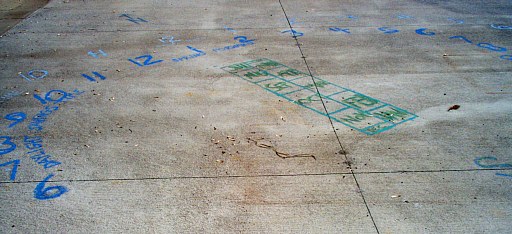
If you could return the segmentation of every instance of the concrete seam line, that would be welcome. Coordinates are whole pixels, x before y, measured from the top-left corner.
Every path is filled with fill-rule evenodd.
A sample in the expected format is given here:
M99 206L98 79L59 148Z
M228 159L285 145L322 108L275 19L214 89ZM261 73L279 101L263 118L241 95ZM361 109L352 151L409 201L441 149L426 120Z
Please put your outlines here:
M165 177L157 177L135 178L117 178L97 179L55 180L51 180L46 182L94 182L117 181L133 181L156 180L167 180L190 179L210 179L233 178L253 178L276 177L289 177L312 176L348 175L354 174L359 175L382 174L392 174L415 173L433 173L456 172L490 171L512 171L512 168L505 168L501 169L493 168L480 168L476 169L462 169L440 170L423 170L401 171L386 171L378 172L380 171L358 172L344 172L322 173L288 174L274 174L252 175L245 176L241 175L221 176L187 176ZM37 180L32 181L1 181L0 184L16 184L35 183L39 183L43 181Z
M278 1L284 14L297 46L301 54L303 60L307 68L309 74L315 87L317 93L322 103L322 105L328 118L333 131L336 137L338 143L341 149L341 153L344 155L346 163L347 163L351 174L355 182L364 204L377 233L377 234L381 234L376 224L367 202L362 191L352 168L351 163L341 142L335 128L324 101L319 91L318 87L312 74L309 66L300 45L296 35L295 34L292 26L284 8L282 4L281 0Z
M45 4L34 10L34 11L22 18L20 18L21 20L11 27L11 28L0 34L0 37L2 37L6 35L11 31L21 24L23 22L31 17L46 6L49 2L49 0L45 2Z

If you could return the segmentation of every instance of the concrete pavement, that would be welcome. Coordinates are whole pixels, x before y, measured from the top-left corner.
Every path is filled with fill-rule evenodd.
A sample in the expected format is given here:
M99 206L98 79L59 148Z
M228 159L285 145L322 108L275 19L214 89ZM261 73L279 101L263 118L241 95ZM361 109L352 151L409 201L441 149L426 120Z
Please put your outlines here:
M0 38L1 110L0 187L1 233L52 232L213 233L507 233L512 219L512 137L512 77L511 2L503 1L467 4L463 1L286 1L155 1L141 2L115 1L51 1Z

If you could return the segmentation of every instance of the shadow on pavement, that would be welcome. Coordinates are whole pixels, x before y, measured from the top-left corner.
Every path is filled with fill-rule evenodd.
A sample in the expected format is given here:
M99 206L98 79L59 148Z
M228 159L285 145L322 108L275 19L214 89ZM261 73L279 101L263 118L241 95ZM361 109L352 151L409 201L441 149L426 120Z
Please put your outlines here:
M46 0L2 0L0 3L0 34L3 34L28 16L33 12L38 9L46 5L50 1Z

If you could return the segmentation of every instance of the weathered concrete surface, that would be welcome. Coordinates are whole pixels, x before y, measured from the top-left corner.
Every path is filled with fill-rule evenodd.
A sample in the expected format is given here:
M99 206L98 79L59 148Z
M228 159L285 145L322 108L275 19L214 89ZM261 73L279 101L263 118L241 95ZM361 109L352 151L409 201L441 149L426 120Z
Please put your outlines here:
M24 19L33 12L47 4L49 2L46 0L5 0L0 3L0 34L2 34L14 26L19 22Z
M46 232L157 232L200 232L223 233L252 232L292 233L415 233L421 232L505 233L512 219L512 137L512 71L511 2L503 1L469 4L462 1L262 1L252 3L245 1L155 1L141 2L113 1L52 1L0 38L1 115L2 145L0 159L1 233ZM228 73L226 66L265 58L282 63L257 74L256 68ZM304 77L293 80L285 75L269 76L285 70L283 65L299 70ZM373 128L376 134L365 135L378 118L384 119L382 126L399 123L391 129ZM54 104L51 100L60 100L63 92L72 93L68 101ZM180 57L193 54L203 50L204 55L177 62ZM402 110L385 115L377 111L390 107ZM256 41L228 50L218 49L252 40ZM26 136L39 136L42 142L30 143ZM35 124L36 115L42 115L43 123ZM50 158L37 155L41 147ZM43 191L58 185L61 190ZM296 39L291 36L290 25L295 31Z

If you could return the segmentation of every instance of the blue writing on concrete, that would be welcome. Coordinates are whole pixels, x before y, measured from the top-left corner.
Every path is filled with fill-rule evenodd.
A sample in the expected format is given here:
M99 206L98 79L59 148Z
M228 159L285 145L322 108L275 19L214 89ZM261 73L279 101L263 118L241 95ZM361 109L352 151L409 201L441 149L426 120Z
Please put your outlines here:
M47 106L44 106L46 107L42 110L32 118L31 122L30 122L28 127L30 130L41 131L43 130L42 124L47 121L48 116L58 109L60 107L56 106L51 107Z
M66 92L62 90L52 90L48 92L47 92L44 98L37 94L34 94L33 97L37 99L39 101L44 105L48 103L46 102L52 102L55 104L59 103L65 100L69 94ZM55 96L60 96L56 99L55 100Z
M231 32L235 34L236 34L236 30L233 29L226 26L224 26L224 30L225 28L226 30Z
M43 129L42 125L52 113L59 109L58 105L51 106L46 104L51 101L53 104L64 103L75 98L75 95L79 95L85 92L76 90L72 93L68 93L61 90L52 90L46 94L44 99L38 95L33 96L38 100L44 105L47 105L39 113L34 116L28 126L29 130L42 131ZM61 94L62 96L56 99L55 100L52 96L53 93Z
M9 153L15 150L17 146L13 141L12 143L11 137L7 136L0 136L0 141L2 141L2 143L0 145L0 155L8 154Z
M512 30L512 26L500 25L491 24L490 26L495 29L502 30Z
M27 74L29 77L25 76L22 72L18 73L20 76L28 81L32 81L33 80L28 77L34 78L32 79L42 79L48 75L48 71L44 70L32 70L27 73Z
M334 27L330 27L329 29L330 31L339 32L343 32L349 34L350 34L350 32L348 28L342 28Z
M493 45L494 44L486 43L480 43L476 45L478 46L478 47L486 49L497 52L506 52L507 50L506 48Z
M463 36L457 35L459 36L453 36L448 38L451 39L459 39L463 40L468 43L472 44L472 41L471 41L465 37Z
M499 164L493 163L499 160L495 157L491 156L485 156L483 157L479 157L474 160L474 163L480 167L490 169L512 169L512 164L504 163L497 163ZM508 177L512 178L512 174L496 173L494 174L498 176Z
M396 17L399 19L412 19L413 17L408 15L402 14L401 14Z
M24 144L26 148L26 149L31 150L26 153L26 154L38 164L43 165L44 169L52 168L61 164L62 163L54 160L51 160L52 156L48 154L46 154L43 148L42 143L42 138L37 136L34 137L24 136Z
M292 30L285 30L280 33L290 33L294 38L303 36L304 34L304 33L296 31L297 30L290 29Z
M457 19L453 18L448 18L448 20L455 22L457 24L463 24L464 22L464 20Z
M187 46L187 48L198 53L196 53L189 55L183 56L179 58L173 58L172 61L176 62L180 62L180 61L192 59L197 57L206 55L206 53L205 52L195 48L191 46Z
M12 164L12 168L10 169L6 169L9 170L11 172L10 175L10 180L13 181L15 180L17 172L18 166L20 165L20 161L21 160L17 159L1 164L0 163L0 167L6 167Z
M165 36L161 38L158 40L165 44L166 42L167 44L170 43L173 45L177 42L182 41L180 40L175 40L173 36Z
M500 60L501 59L512 61L512 55L504 55L500 56Z
M384 32L384 34L392 34L397 33L400 31L398 30L393 28L387 27L381 27L379 28L378 29L378 30Z
M83 77L92 82L97 82L96 79L91 76L90 76L87 74L81 74L82 76ZM92 74L97 77L101 79L101 80L105 80L107 78L98 72L93 71Z
M418 28L420 29L416 29L415 32L420 35L429 36L433 36L436 34L433 32L426 32L427 28Z
M100 49L99 51L98 49L98 53L91 51L88 52L88 56L89 55L95 58L99 58L99 55L101 55L105 57L109 55Z
M148 55L144 55L136 57L134 61L134 59L127 59L131 62L137 65L138 66L142 67L143 66L150 66L164 61L165 60L160 60L150 61L153 59L152 55L146 54ZM142 60L140 59L144 59L143 63L142 64L135 60Z
M139 18L134 18L128 14L122 14L118 17L126 17L127 19L128 20L134 23L139 24L141 22L147 23L148 21L142 18L138 17Z
M0 97L0 103L2 103L7 101L17 96L21 95L21 93L17 91L10 91L9 93L5 94Z
M51 174L50 174L38 184L34 190L34 197L37 199L41 200L45 200L57 198L68 191L67 187L61 186L53 186L45 187L45 184L55 175Z
M229 46L226 46L222 48L214 48L213 51L216 52L230 50L238 48L247 46L248 45L254 45L254 39L248 40L247 41L247 37L243 36L236 36L238 37L234 37L234 40L241 42L238 44L233 45Z
M510 177L512 178L512 174L497 173L496 174L497 176Z
M497 161L497 157L487 156L485 157L479 157L474 160L474 163L480 167L485 168L512 168L512 164L492 164L488 161L493 161L493 162Z
M26 114L22 112L15 112L13 113L7 114L5 117L6 120L13 121L8 127L9 128L11 128L18 124L22 122L26 119Z

